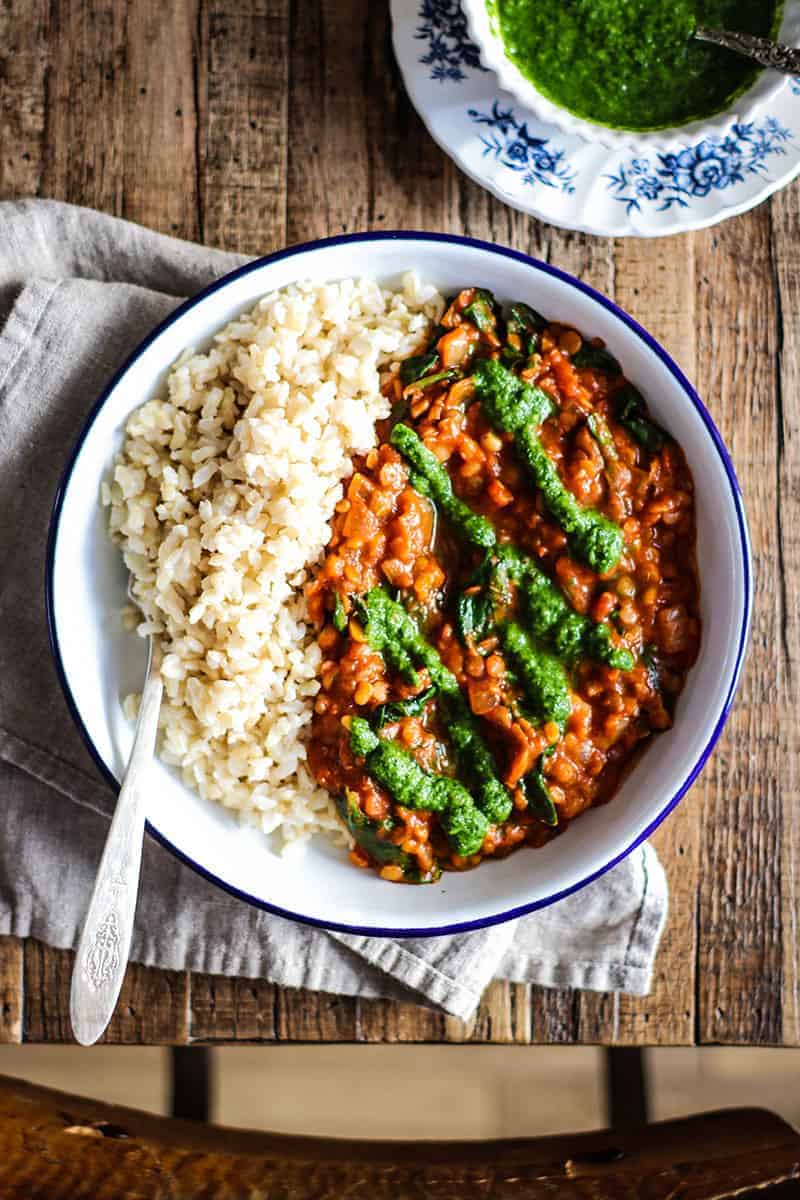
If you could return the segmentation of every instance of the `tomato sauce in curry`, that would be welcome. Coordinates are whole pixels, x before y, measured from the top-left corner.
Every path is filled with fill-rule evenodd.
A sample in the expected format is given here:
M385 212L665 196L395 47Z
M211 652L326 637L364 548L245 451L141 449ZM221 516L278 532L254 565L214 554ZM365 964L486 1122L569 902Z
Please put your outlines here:
M541 847L589 807L608 802L647 739L669 728L675 703L699 650L700 628L693 483L682 449L650 417L644 400L603 345L520 304L502 310L490 292L469 287L453 299L426 345L384 382L393 414L378 426L378 446L358 459L336 510L330 543L307 594L323 657L308 755L314 777L332 793L353 839L352 861L394 882L431 882L445 869L463 870L526 845Z

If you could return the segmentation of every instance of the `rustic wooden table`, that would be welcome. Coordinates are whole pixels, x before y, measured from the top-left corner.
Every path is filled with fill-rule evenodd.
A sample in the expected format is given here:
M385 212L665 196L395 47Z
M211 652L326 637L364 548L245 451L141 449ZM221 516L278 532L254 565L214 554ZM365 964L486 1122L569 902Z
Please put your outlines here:
M256 255L302 240L346 231L396 228L453 231L516 247L564 267L614 298L662 340L703 394L735 459L749 515L756 569L756 611L748 668L724 736L699 782L653 839L671 879L671 911L651 994L644 999L496 984L469 1027L412 1004L354 1000L278 989L267 984L131 967L109 1041L133 1043L245 1040L679 1044L710 1043L800 1044L798 765L798 585L800 581L800 440L791 416L800 395L800 184L789 188L758 209L706 232L656 241L606 240L558 231L514 212L467 180L431 141L405 95L391 51L386 0L5 0L0 7L0 196L40 195L90 206L169 233ZM0 938L0 1040L67 1041L70 953Z

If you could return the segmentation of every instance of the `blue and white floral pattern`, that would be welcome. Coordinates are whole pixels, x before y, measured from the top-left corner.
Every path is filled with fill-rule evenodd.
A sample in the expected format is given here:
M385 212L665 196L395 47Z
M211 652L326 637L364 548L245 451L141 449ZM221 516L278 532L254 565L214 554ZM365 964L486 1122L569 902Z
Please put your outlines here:
M442 82L460 82L466 78L465 69L486 70L480 65L479 50L468 36L467 23L459 0L421 0L418 14L419 22L414 37L428 42L427 52L419 58L420 62L430 68L430 78Z
M568 135L555 126L541 122L512 96L499 91L495 74L483 68L460 0L391 0L395 52L412 101L435 139L459 166L502 201L552 224L601 236L659 236L704 227L752 207L800 174L800 76L791 79L766 109L714 136L694 136L687 146L661 146L652 140L638 149L608 149L598 140Z
M774 118L770 117L759 123L735 124L726 137L703 140L676 153L659 154L654 161L649 158L635 158L619 166L615 174L607 175L608 190L618 202L625 204L628 213L641 211L643 204L655 205L658 211L664 211L675 205L686 209L693 199L703 199L713 191L721 191L744 182L748 175L767 173L767 160L770 156L787 154L787 143L791 142L792 133Z
M473 122L485 128L479 137L484 147L484 156L490 155L512 170L521 173L523 183L531 185L539 184L557 188L567 193L574 192L575 171L571 169L564 150L554 147L549 139L531 135L526 122L517 120L513 108L502 108L496 99L489 113L470 108L467 113Z

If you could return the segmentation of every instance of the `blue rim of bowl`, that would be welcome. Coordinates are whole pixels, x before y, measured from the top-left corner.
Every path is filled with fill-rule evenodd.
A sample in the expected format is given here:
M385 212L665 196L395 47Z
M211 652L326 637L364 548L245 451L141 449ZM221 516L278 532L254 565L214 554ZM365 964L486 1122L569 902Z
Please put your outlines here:
M727 721L741 674L749 633L752 604L752 571L749 535L741 492L734 466L712 417L688 379L659 343L618 305L569 273L515 250L459 235L414 231L381 231L343 235L297 244L250 262L223 276L178 307L145 338L110 379L90 411L69 456L54 498L48 535L45 574L45 600L49 639L59 681L69 710L91 756L105 780L116 793L120 786L98 751L79 712L65 672L56 629L53 587L54 559L63 502L77 459L96 417L126 372L158 337L188 311L233 281L269 264L326 247L376 241L424 241L472 248L513 260L558 279L593 299L627 326L652 350L676 379L699 414L720 457L731 489L740 535L744 572L744 608L734 669L720 716L703 750L686 778L655 818L634 841L602 867L576 883L551 895L484 918L433 927L400 929L344 924L299 914L253 896L224 881L187 855L147 820L147 831L180 861L229 894L261 910L317 928L373 937L432 937L466 933L512 920L549 906L573 894L611 870L648 839L684 796L703 769Z

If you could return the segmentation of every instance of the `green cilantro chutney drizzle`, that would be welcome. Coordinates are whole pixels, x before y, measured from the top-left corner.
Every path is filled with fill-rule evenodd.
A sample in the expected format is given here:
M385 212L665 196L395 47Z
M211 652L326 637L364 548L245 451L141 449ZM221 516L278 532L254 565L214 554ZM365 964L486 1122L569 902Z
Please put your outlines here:
M754 83L760 70L741 55L692 39L693 30L700 25L769 36L777 34L784 5L773 0L486 0L510 59L544 96L577 115L608 127L641 131L676 126L723 111Z

